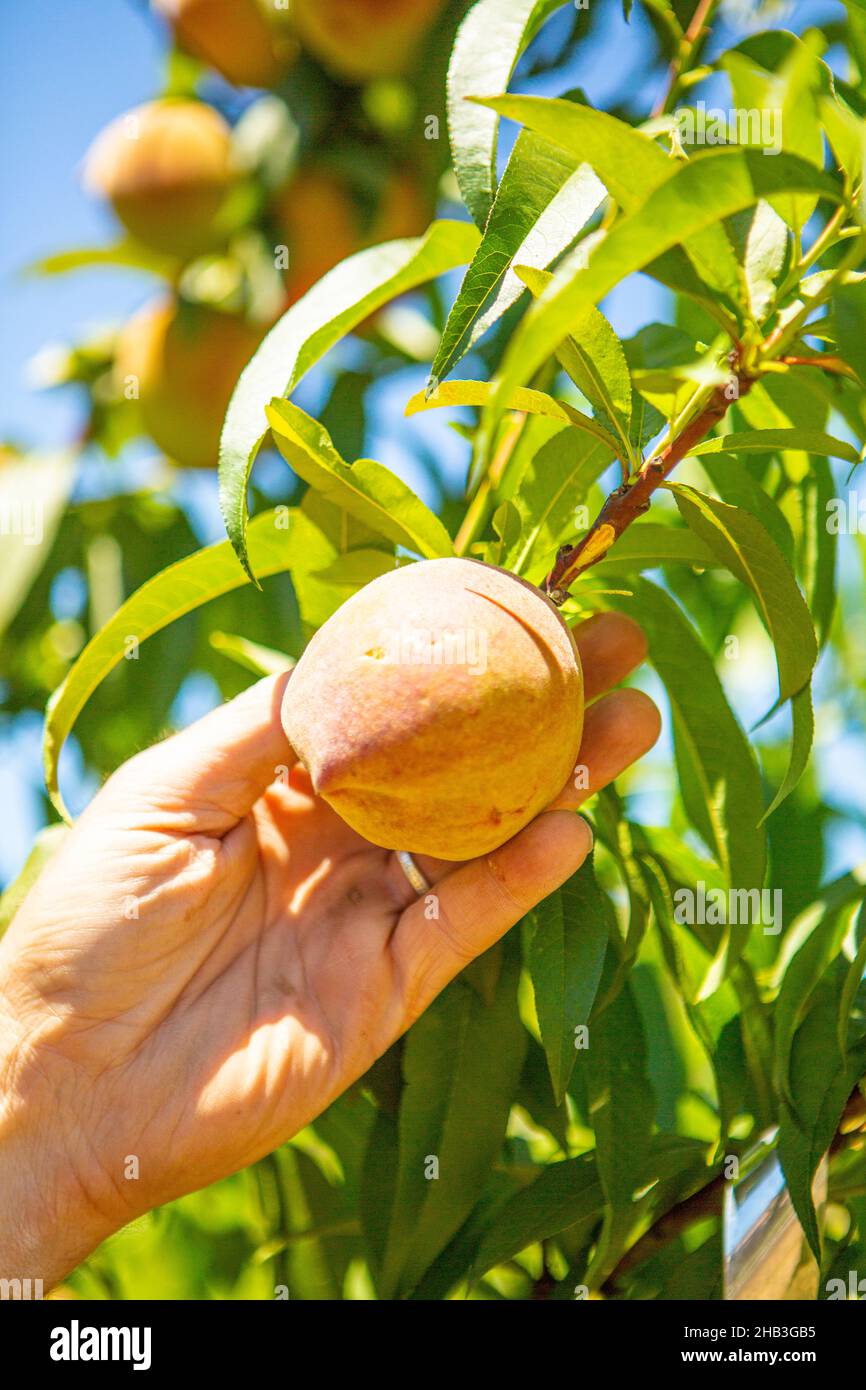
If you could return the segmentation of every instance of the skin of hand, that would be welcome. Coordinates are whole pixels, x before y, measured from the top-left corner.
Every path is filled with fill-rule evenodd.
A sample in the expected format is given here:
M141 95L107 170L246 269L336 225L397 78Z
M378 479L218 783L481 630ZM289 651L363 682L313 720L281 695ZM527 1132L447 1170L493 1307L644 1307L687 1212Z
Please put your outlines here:
M287 676L266 679L194 725L133 758L106 782L26 899L0 945L0 1277L41 1278L49 1288L113 1232L150 1209L255 1162L299 1131L367 1070L459 972L579 868L592 847L591 831L573 810L651 747L659 733L659 715L649 698L632 688L608 692L645 657L644 636L631 620L613 613L596 616L576 631L586 674L588 707L579 763L588 769L588 790L566 788L551 808L491 855L458 866L416 856L438 902L438 918L426 911L392 853L364 842L316 795L284 738L279 713ZM137 1158L138 1178L127 1177L129 1156Z

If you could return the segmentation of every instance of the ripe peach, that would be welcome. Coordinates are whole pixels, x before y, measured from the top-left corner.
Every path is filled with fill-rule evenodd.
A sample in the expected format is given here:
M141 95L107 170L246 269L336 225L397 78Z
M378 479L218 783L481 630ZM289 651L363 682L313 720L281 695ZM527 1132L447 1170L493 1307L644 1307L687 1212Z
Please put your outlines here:
M108 199L119 219L133 236L151 249L188 258L211 248L219 238L217 218L232 182L230 129L221 115L206 103L193 100L157 100L134 109L110 123L95 140L86 158L84 181L88 190Z
M515 834L558 795L576 766L583 721L583 676L573 636L553 604L537 589L508 572L473 560L448 558L412 564L379 577L347 601L312 638L289 683L281 712L285 731L318 792L352 828L377 845L459 861L487 853Z
M218 460L218 447L224 416L238 377L257 347L264 331L239 317L208 306L176 303L170 300L148 304L125 325L118 342L115 369L120 389L131 395L137 391L144 427L156 444L177 464L188 467L215 467Z
M446 0L294 0L292 14L299 37L306 47L335 76L356 82L402 73L411 66L423 36L431 27L444 7Z
M418 235L426 230L432 211L416 180L408 170L400 169L389 174L371 225L364 227L361 209L345 179L330 169L309 167L301 170L279 194L273 208L274 223L290 254L286 280L288 304L294 303L337 264L363 247L394 239Z
M153 7L168 20L181 46L213 68L235 86L272 87L295 59L297 44L278 11L264 0L153 0Z

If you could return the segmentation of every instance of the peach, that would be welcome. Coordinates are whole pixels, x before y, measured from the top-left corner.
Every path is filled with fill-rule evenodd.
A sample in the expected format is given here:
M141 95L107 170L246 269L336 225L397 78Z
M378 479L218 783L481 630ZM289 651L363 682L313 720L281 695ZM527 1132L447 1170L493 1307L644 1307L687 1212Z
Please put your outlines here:
M444 8L445 0L294 0L292 14L299 37L308 50L335 76L354 82L362 82L377 77L397 75L407 70L413 63L422 39Z
M119 337L114 371L121 391L139 399L143 426L157 445L177 464L188 467L217 467L218 445L225 413L237 379L261 340L263 330L239 317L208 306L166 300L148 304L126 324Z
M380 576L349 599L312 638L289 683L281 713L286 734L317 791L355 831L377 845L456 861L485 854L513 836L557 796L576 766L583 726L583 676L574 638L554 605L535 587L504 570L473 560L449 558L414 563Z
M266 0L153 0L153 7L168 20L180 45L236 86L270 87L276 84L295 58L298 45L287 27L287 16Z
M97 137L85 158L84 181L87 190L109 200L117 217L137 240L157 251L189 258L211 248L221 237L217 220L233 181L230 128L221 115L206 103L194 100L164 99L145 104L113 120Z

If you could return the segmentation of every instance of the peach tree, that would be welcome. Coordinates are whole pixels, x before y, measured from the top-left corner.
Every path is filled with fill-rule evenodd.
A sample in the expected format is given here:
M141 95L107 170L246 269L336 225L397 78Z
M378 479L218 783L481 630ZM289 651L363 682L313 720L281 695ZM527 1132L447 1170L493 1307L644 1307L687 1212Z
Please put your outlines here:
M400 565L454 555L485 559L540 587L570 624L605 609L631 614L642 626L667 731L666 752L587 804L596 844L593 860L451 986L356 1087L256 1171L176 1204L149 1239L220 1245L201 1288L260 1289L247 1267L305 1297L524 1298L722 1296L722 1187L761 1142L777 1156L806 1245L824 1272L866 1271L866 992L866 872L829 861L828 835L845 821L814 748L816 719L823 749L843 720L862 732L862 542L855 475L866 441L866 235L864 223L866 8L851 0L849 31L764 29L727 47L713 1L643 0L639 20L654 45L652 106L605 112L574 90L542 95L509 94L511 80L566 19L579 44L595 18L559 0L476 0L457 29L446 78L448 139L461 202L420 236L367 247L332 269L276 322L240 376L222 428L218 481L226 539L201 550L179 517L163 568L142 557L136 586L92 633L50 700L45 727L46 789L60 817L59 752L76 726L86 755L104 736L85 706L146 700L156 663L173 690L193 661L218 662L223 693L287 664L352 593ZM302 382L348 337L370 352L379 313L396 299L422 310L435 334L426 388L406 395L407 416L450 411L467 457L466 492L434 511L382 462L344 455L354 436L338 406L319 419L295 399ZM641 274L662 315L628 336L616 334L610 297ZM256 457L276 449L292 471L282 501L256 491ZM97 767L133 752L135 719L111 724ZM120 534L160 527L143 499L136 514L108 518ZM82 1288L116 1287L111 1256L98 1253ZM63 829L41 838L26 872L31 878ZM258 1215L245 1215L239 1182L255 1184ZM815 1201L818 1169L829 1173L829 1206ZM516 135L505 159L498 150L503 120ZM849 44L843 66L829 60L840 38Z

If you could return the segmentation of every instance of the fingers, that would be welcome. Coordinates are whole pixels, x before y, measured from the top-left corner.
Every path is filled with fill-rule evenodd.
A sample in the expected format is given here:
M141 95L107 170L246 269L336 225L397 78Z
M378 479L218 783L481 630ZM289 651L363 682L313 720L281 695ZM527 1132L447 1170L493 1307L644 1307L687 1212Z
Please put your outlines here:
M517 836L486 857L469 862L448 874L436 888L405 910L391 943L405 1008L404 1029L410 1025L432 1000L468 963L495 943L536 904L555 890L581 866L592 848L592 832L584 821L566 812L543 813Z
M658 739L661 727L659 712L652 700L641 691L628 688L612 692L586 709L584 731L576 771L548 810L574 810L595 793L611 783L631 765L650 750Z
M225 834L246 814L271 783L285 775L296 760L282 727L280 711L289 672L266 678L179 733L134 757L108 781L101 797L134 796L140 809L156 810L166 828L194 830L213 835Z
M633 620L622 614L607 612L593 616L574 630L584 672L586 701L593 700L625 679L646 657L647 643L643 632Z
M653 702L640 691L629 689L614 692L598 699L599 694L629 675L645 659L647 646L643 632L631 618L613 612L596 615L574 630L584 669L587 700L597 700L586 708L584 730L577 768L548 810L574 810L616 778L655 744L660 732L660 716ZM437 883L454 867L453 863L416 854L417 864L431 883ZM403 872L392 855L388 871L397 897L412 901Z

